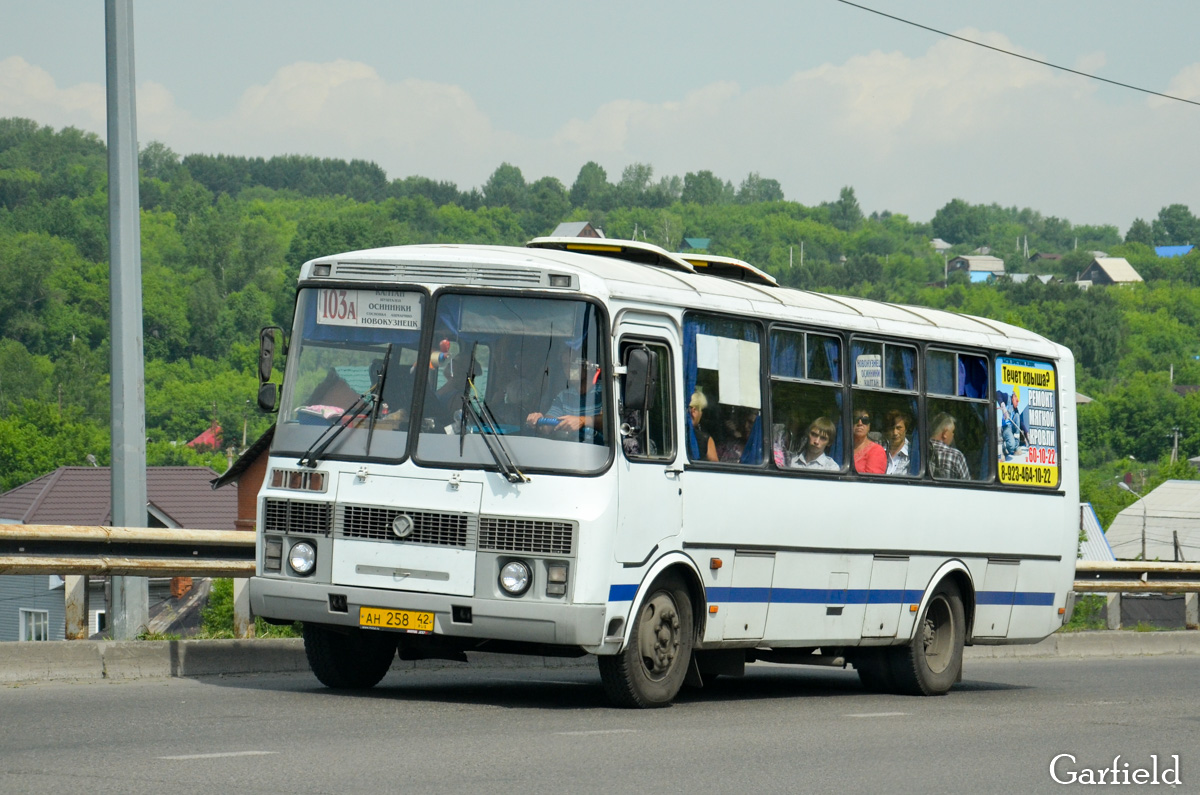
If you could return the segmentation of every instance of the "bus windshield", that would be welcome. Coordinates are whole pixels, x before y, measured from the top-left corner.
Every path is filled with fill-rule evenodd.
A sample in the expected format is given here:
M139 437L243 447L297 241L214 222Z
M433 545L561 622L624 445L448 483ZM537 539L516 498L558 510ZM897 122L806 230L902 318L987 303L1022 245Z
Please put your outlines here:
M320 449L322 455L343 458L364 457L398 459L404 456L407 443L425 298L421 292L388 290L307 288L300 291L284 389L273 447L277 451L311 457Z
M597 306L581 300L480 295L443 294L437 304L416 456L418 462L457 467L496 467L498 463L487 442L500 442L519 469L595 472L607 465L610 455L604 354L602 316Z

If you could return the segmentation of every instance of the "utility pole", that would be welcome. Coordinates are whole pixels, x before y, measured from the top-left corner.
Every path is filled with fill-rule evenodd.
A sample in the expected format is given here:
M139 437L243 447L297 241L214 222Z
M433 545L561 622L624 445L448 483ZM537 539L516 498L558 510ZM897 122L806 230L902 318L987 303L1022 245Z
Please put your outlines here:
M133 39L132 0L105 0L109 221L110 248L112 444L111 489L112 526L142 527L147 521L143 323L141 277L138 166ZM146 577L112 576L110 615L116 640L133 640L148 625L148 581Z

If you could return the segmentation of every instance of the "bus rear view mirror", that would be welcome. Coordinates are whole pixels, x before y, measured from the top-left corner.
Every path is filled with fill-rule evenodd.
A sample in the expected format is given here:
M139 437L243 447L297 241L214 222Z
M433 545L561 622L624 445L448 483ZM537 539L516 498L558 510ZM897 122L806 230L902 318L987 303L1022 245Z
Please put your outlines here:
M278 401L278 384L267 382L260 385L258 390L257 399L258 406L265 412L273 412L276 410Z
M656 392L658 370L657 361L657 354L646 347L631 348L626 355L626 368L624 396L624 405L626 409L634 411L644 411L652 409Z
M258 376L260 384L265 384L270 381L274 364L274 357L276 345L275 333L278 327L263 327L260 331L258 366Z

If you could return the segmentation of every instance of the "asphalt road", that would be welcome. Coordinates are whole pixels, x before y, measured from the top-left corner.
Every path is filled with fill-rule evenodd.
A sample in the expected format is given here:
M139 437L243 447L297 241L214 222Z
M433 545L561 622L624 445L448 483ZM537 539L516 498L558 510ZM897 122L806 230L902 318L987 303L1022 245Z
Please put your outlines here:
M308 674L14 685L0 688L0 792L174 793L589 792L768 792L1011 793L1063 791L1049 776L1051 759L1066 752L1077 761L1061 760L1059 775L1130 762L1129 772L1148 765L1157 753L1160 769L1178 755L1182 791L1200 791L1200 661L1194 655L1106 659L1005 659L968 661L965 681L944 698L917 698L868 694L851 671L753 665L744 679L723 679L663 710L631 711L607 707L594 667L395 670L375 690L350 693L325 690Z

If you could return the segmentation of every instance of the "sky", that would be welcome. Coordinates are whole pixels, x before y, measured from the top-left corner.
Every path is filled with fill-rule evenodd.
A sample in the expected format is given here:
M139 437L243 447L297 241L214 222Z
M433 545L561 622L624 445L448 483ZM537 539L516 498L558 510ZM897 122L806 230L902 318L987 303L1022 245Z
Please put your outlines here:
M650 163L656 178L707 169L736 186L752 172L778 180L787 198L808 205L835 200L843 186L852 186L865 213L891 211L924 222L951 199L1025 207L1078 224L1113 224L1124 233L1135 218L1153 219L1162 207L1179 202L1200 213L1200 107L1121 88L942 36L832 0L678 0L593 3L540 0L493 2L373 0L134 0L133 5L138 141L161 141L178 154L303 155L375 161L393 178L418 175L476 188L504 161L519 167L528 182L551 175L570 187L584 162L597 161L615 183L630 163ZM1200 4L1192 0L1005 0L860 0L862 5L966 38L1115 81L1200 102ZM0 117L22 116L55 128L72 126L106 135L104 2L100 0L0 0Z

